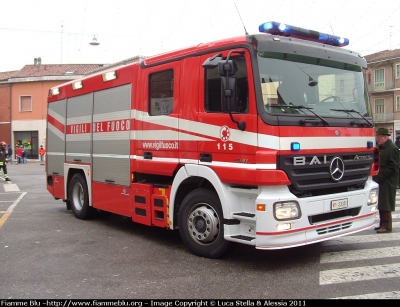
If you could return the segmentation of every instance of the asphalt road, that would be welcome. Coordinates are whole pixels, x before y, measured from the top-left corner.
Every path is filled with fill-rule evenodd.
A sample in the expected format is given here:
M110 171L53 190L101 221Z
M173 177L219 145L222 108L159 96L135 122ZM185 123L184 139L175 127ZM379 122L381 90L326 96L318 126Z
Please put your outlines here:
M21 165L8 165L12 185L0 180L0 299L219 299L322 299L378 293L382 296L394 295L400 297L400 277L396 274L387 278L378 277L365 280L342 280L337 281L328 274L344 274L355 267L362 271L367 262L370 266L383 264L381 259L328 261L322 261L323 257L344 251L351 253L373 248L399 248L399 237L384 242L389 236L376 234L372 229L364 232L348 243L339 241L332 245L316 244L287 250L259 251L250 246L238 245L229 256L223 259L207 259L192 255L184 246L177 231L166 230L135 224L128 219L113 215L103 216L87 221L77 220L61 200L54 200L45 187L45 168L36 161ZM400 255L395 252L387 262L392 270L400 269ZM358 240L369 235L375 243Z

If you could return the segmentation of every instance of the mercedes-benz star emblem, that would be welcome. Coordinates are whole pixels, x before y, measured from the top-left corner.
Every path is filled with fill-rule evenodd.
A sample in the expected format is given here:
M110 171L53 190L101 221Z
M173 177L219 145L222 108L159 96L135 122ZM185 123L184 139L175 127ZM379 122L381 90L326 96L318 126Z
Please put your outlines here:
M330 174L332 179L337 182L341 180L343 178L345 169L344 161L339 157L334 157L331 162L330 167Z

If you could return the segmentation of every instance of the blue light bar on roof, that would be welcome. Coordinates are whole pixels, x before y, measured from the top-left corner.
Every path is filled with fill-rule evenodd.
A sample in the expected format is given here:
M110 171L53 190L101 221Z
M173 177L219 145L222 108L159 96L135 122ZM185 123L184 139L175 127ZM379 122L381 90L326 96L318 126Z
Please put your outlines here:
M276 34L274 35L290 36L298 38L322 43L340 47L349 45L349 39L337 36L319 32L311 30L293 26L277 22L271 21L263 24L259 26L259 31L263 33Z

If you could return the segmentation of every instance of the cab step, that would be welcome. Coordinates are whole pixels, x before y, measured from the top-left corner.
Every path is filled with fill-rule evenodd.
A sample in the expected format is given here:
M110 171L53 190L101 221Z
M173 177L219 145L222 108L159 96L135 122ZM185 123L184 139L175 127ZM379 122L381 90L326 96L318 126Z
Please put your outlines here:
M232 218L236 219L241 220L255 221L255 216L257 216L253 213L245 212L237 212L232 214Z
M248 236L242 235L234 235L232 236L231 237L231 238L239 240L250 241L255 240L255 237Z

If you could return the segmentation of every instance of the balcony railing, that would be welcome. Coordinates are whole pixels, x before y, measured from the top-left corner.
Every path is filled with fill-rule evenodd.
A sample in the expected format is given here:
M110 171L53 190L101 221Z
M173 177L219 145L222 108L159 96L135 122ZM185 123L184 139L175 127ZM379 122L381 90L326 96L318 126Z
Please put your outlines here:
M394 113L378 113L373 115L374 121L375 122L393 122L394 120Z
M368 89L369 93L371 93L383 91L394 89L394 82L384 82L380 83L372 84L368 85Z

